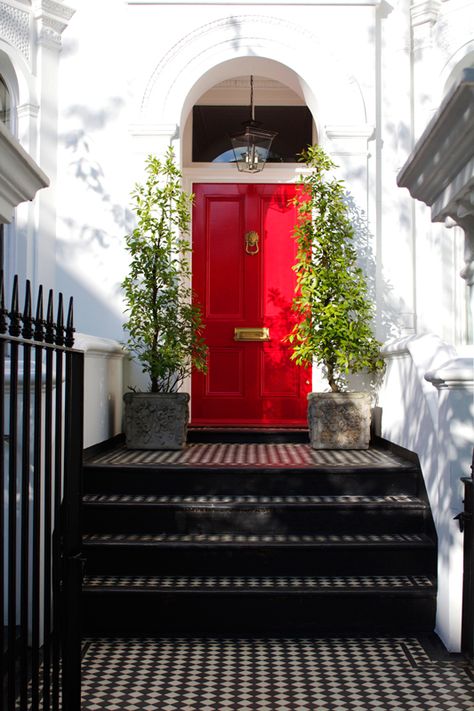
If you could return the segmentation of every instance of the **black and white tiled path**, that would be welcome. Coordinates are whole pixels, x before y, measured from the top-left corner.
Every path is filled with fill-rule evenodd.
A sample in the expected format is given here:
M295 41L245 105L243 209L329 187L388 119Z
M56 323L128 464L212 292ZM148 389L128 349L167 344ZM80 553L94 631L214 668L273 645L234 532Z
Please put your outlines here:
M434 654L416 638L381 638L264 639L231 638L95 639L87 640L83 661L82 711L391 711L474 711L474 675L471 667L460 657Z

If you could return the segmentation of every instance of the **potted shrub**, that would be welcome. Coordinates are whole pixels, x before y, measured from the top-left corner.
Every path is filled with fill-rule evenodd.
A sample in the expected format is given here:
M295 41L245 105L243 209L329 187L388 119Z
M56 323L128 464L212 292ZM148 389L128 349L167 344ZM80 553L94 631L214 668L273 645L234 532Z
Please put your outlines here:
M149 392L129 392L124 395L126 447L137 449L181 449L186 440L189 394L177 392L193 367L206 370L207 349L201 334L203 328L200 307L192 303L191 276L189 261L191 249L188 237L192 196L181 189L181 174L175 163L173 151L170 147L163 159L149 156L146 161L146 181L142 184L137 184L132 194L133 208L137 219L136 226L126 238L126 246L131 258L128 276L122 282L128 319L124 326L129 336L125 344L131 354L135 355L150 380Z
M331 392L308 394L308 417L311 445L318 449L356 449L367 448L369 444L371 403L370 393L348 393L348 376L361 371L374 373L383 369L383 361L380 355L380 344L372 335L373 305L368 297L365 277L357 262L356 252L353 245L353 231L345 204L343 183L326 174L336 166L320 146L311 146L299 156L309 169L300 180L301 188L294 199L298 216L294 234L298 246L295 267L297 282L293 308L297 315L297 321L287 338L293 349L292 357L298 364L307 366L315 363L322 367Z

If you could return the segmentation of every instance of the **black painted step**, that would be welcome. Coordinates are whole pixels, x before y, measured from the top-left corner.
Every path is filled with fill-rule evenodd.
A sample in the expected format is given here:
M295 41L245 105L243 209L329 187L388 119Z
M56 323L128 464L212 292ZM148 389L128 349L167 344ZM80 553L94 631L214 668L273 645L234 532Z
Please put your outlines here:
M279 533L326 532L336 530L340 533L349 533L362 527L368 533L382 530L386 533L424 532L427 505L416 497L406 495L376 496L302 496L177 496L109 495L89 494L84 497L83 516L84 532L155 532L158 524L164 531L184 533L255 532Z
M187 443L270 443L274 444L287 443L307 443L309 440L308 428L294 428L290 429L280 428L259 428L215 427L193 427L192 425L188 427Z
M434 624L436 587L436 539L418 465L382 449L349 452L316 452L297 439L305 433L208 431L205 444L191 444L182 452L132 452L121 447L89 457L84 468L83 532L86 573L84 592L84 618L89 632L186 634L356 632L432 632ZM203 432L193 431L190 438L203 440ZM242 445L251 437L253 444Z
M288 632L354 631L363 632L398 630L401 622L404 630L428 631L433 629L435 609L435 584L433 579L425 576L281 577L142 577L97 576L85 578L84 597L88 633L116 632L197 633Z
M432 539L424 534L281 535L231 534L173 534L162 533L153 535L85 534L83 547L87 562L87 574L112 574L175 575L313 575L317 573L323 575L386 575L415 574L434 575L436 568L436 554Z
M284 496L289 494L304 495L392 495L403 494L417 496L419 492L419 473L416 468L408 464L402 467L395 465L374 471L363 469L353 469L308 468L302 469L250 467L243 469L219 467L210 468L202 467L183 468L173 467L140 467L101 465L94 464L84 468L84 492L92 494L187 495L209 495L213 496L240 495Z

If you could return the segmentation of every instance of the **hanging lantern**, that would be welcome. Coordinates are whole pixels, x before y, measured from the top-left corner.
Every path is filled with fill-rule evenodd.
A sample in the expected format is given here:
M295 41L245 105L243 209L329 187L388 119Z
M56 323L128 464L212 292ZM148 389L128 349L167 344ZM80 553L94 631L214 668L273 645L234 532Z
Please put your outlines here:
M255 113L253 95L253 75L250 78L250 101L251 115L250 119L242 124L243 128L241 132L230 135L235 161L239 171L253 173L260 172L264 167L269 155L272 142L274 138L278 135L277 132L261 128L261 122L255 121Z

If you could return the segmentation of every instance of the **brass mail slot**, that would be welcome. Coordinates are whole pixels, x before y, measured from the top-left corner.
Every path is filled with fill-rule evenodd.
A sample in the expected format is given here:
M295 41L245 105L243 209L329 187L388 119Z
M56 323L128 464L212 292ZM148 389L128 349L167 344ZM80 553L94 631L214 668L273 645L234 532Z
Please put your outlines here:
M241 327L236 327L234 330L234 340L239 341L269 341L270 337L269 328L265 327L255 327L251 328Z

